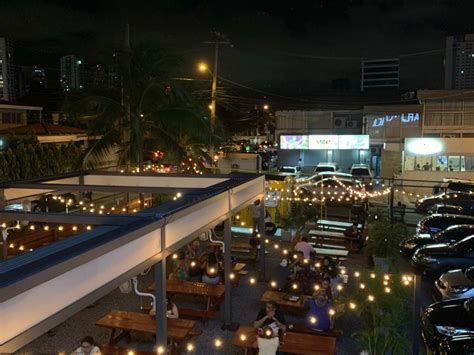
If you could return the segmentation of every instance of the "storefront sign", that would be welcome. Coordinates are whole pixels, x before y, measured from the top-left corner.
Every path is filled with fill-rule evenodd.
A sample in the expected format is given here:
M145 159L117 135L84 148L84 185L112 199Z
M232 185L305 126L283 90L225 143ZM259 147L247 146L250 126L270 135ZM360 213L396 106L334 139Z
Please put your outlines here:
M443 152L444 147L443 140L439 138L407 138L405 141L405 150L408 154L413 155L435 155Z
M409 123L416 122L420 120L420 114L418 113L401 113L403 114L386 115L382 117L378 117L373 120L372 127L381 127L393 121L397 121L398 120L402 123Z
M362 150L369 149L369 135L289 135L280 135L280 149L301 149L305 150L309 149L314 150L343 150L358 149Z

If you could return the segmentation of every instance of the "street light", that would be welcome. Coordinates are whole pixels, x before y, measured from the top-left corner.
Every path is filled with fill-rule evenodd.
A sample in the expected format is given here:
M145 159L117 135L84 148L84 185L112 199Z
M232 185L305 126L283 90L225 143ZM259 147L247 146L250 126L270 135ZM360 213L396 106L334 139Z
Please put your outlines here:
M200 62L198 65L198 70L203 73L208 72L212 77L211 100L211 104L209 105L211 122L211 130L213 130L215 125L216 115L216 110L217 76L217 53L216 51L215 57L214 70L213 72L209 69L208 65L204 62Z

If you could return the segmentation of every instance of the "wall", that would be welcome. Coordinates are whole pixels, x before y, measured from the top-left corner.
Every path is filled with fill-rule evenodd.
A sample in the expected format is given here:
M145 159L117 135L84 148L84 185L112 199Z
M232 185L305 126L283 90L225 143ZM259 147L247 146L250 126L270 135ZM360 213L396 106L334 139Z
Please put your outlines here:
M407 185L418 185L418 187L410 187L404 188L407 192L411 192L419 194L432 194L432 188L435 183L440 182L445 178L454 178L470 180L474 180L474 171L457 172L435 171L406 171L402 174L397 176L397 178L409 180L419 180L417 181L405 181L404 184Z
M384 178L391 178L394 174L398 174L400 171L402 163L402 153L399 151L393 151L383 150L381 156L381 176Z

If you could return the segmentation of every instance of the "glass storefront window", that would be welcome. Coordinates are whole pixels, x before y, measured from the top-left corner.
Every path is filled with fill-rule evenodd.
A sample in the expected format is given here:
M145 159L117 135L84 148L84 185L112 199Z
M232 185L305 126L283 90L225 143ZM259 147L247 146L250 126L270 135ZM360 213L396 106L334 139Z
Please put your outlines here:
M446 156L405 156L404 163L404 170L409 171L415 170L434 171L470 171L474 170L474 156Z

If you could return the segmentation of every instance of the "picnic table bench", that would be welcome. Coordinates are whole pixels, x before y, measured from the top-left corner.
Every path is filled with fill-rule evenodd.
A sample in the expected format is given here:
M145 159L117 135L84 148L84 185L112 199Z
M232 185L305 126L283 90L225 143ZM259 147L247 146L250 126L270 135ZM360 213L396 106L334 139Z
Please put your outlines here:
M334 355L336 350L336 339L332 337L300 333L287 330L280 338L280 342L279 351L295 354L330 355ZM255 329L251 326L240 326L232 340L232 344L239 347L247 349L256 349L257 345L257 334Z
M111 329L108 345L114 346L124 337L129 337L131 331L151 334L155 335L156 331L156 322L155 317L147 314L132 312L114 310L96 322L97 326L103 327ZM191 336L195 328L195 322L190 320L178 319L167 319L167 336L175 342L179 344L181 343ZM116 336L117 331L121 332Z
M205 297L207 302L205 309L201 309L179 308L178 311L180 317L185 317L202 319L205 322L217 315L217 311L216 310L225 293L225 286L221 284L215 285L210 285L205 283L176 280L167 280L166 290L168 294L178 294L196 296ZM155 292L155 285L154 283L147 288L151 292Z
M337 249L321 248L315 248L316 254L319 256L327 256L334 257L338 260L345 260L349 253L348 249L344 250Z
M343 331L336 329L332 329L325 331L317 331L307 328L305 324L303 323L295 323L289 325L289 329L291 332L308 334L312 334L316 335L334 337L338 337L343 335Z
M321 219L316 221L316 225L320 227L321 229L328 230L343 231L352 226L354 222L349 222L333 220ZM362 224L358 224L357 228L362 230Z
M328 242L334 241L340 244L335 245L341 245L344 243L349 242L349 250L354 251L358 249L353 247L353 242L358 240L357 238L344 235L344 233L340 232L324 230L313 230L315 229L309 231L309 234L311 237L316 239L316 245L320 245L323 242Z

